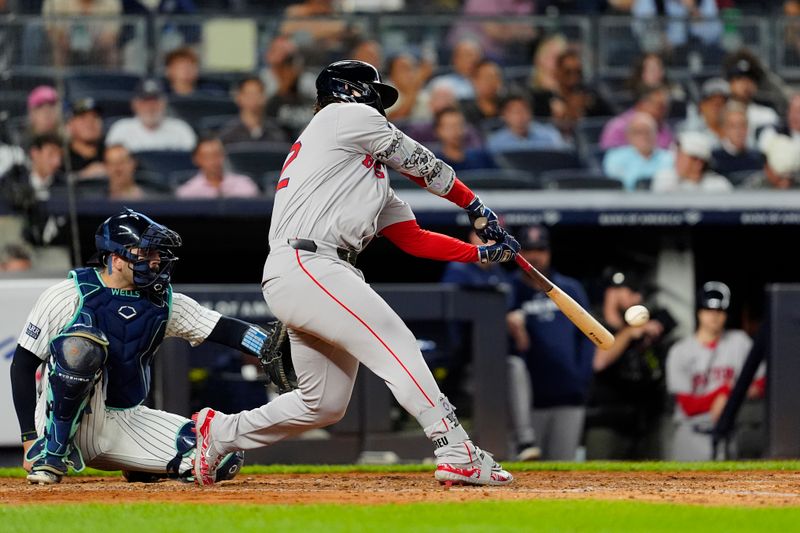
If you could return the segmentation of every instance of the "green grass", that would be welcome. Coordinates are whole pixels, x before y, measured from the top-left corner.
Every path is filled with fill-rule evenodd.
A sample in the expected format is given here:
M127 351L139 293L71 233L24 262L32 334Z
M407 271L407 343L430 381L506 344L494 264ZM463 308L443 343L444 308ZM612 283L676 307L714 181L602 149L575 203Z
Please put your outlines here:
M0 523L4 532L56 531L64 533L93 531L97 528L116 533L207 532L226 531L293 532L380 531L384 533L399 531L427 532L476 531L605 532L679 532L780 532L797 531L800 526L800 508L742 508L685 506L631 502L571 501L491 501L466 503L389 505L373 506L339 505L284 506L175 504L65 505L0 507Z
M722 471L741 471L746 470L769 471L800 471L800 461L748 461L679 463L675 462L632 462L590 461L581 463L567 462L553 462L503 463L505 467L513 472L540 471L588 471L621 472ZM432 465L422 464L402 464L400 465L261 465L245 466L242 470L243 475L266 474L304 474L364 472L387 473L410 472L432 472ZM69 475L88 476L113 476L121 473L102 471L88 468L79 474L72 473ZM0 477L23 477L26 473L20 468L0 468Z

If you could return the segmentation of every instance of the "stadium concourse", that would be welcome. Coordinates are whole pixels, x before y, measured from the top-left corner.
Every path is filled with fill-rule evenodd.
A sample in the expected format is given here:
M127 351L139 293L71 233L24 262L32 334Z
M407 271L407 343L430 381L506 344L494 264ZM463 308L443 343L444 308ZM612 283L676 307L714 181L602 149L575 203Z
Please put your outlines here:
M675 427L690 417L707 446L701 459L789 457L800 455L800 426L791 417L785 380L769 375L770 364L786 365L775 344L793 349L784 317L765 312L800 281L800 270L785 252L800 223L800 1L630 0L484 2L398 0L387 2L200 0L179 2L8 0L0 3L0 290L0 333L0 380L4 380L27 313L43 289L92 257L97 224L127 205L178 231L184 241L173 280L178 288L226 315L261 324L273 318L259 291L272 209L288 153L314 114L316 76L325 65L344 58L370 62L400 95L385 115L401 132L427 146L494 210L513 235L530 237L527 252L548 274L570 279L590 310L621 339L616 352L584 352L566 367L547 344L574 332L553 324L559 315L543 295L526 290L513 267L453 266L408 256L380 237L358 257L358 267L408 323L441 390L459 407L458 416L502 460L546 458L565 441L566 426L579 428L573 460L672 458ZM417 462L432 455L413 418L402 413L381 382L361 376L348 415L332 427L249 455L249 463ZM275 399L251 359L234 350L167 342L154 363L155 386L146 404L187 416L204 405L232 413ZM464 211L422 190L399 173L388 171L389 185L413 208L421 227L469 241L469 218ZM695 343L697 352L708 356L730 332L747 341L725 367L692 368L687 390L669 389L668 361L677 342ZM724 327L708 338L696 331L705 283L714 281L729 288ZM10 397L0 408L0 463L19 466L19 433ZM652 320L638 330L620 320L631 292L650 308ZM554 495L576 481L569 475L547 474ZM537 490L540 474L521 473L518 491ZM610 490L637 492L636 475ZM482 321L470 307L478 301L493 313ZM767 369L748 373L746 361L767 361ZM665 479L661 474L643 479L646 492ZM713 391L702 387L712 373L723 377ZM775 493L793 493L780 475ZM3 480L0 499L12 498ZM561 408L577 416L567 425Z

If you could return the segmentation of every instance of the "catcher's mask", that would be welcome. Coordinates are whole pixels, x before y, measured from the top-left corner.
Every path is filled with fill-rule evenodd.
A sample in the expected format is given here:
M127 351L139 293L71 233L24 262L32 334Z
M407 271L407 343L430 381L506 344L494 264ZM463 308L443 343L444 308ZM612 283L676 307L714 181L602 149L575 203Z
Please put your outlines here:
M110 255L115 254L128 263L133 273L133 280L135 287L143 292L155 302L161 304L171 281L174 264L178 259L174 251L183 244L180 235L137 211L127 209L123 212L109 218L99 226L95 236L97 254L90 260L90 264L104 264L111 271Z
M368 63L356 60L344 60L335 62L326 67L318 76L316 80L317 97L318 101L331 98L342 102L363 103L376 109L385 116L385 109L390 107L398 100L398 91L392 86L382 83L380 75L376 68Z

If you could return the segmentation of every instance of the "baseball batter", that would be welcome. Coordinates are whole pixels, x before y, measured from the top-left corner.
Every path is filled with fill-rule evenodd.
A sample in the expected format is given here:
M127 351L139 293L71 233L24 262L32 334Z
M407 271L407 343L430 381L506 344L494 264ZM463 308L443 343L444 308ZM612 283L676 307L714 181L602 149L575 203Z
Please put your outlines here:
M672 461L712 460L712 440L710 432L721 413L745 361L752 344L750 337L742 330L725 330L725 324L730 303L730 290L724 283L712 281L704 284L698 300L698 326L694 335L678 341L669 351L666 366L668 391L676 397L675 420L675 431L672 443ZM761 367L750 393L751 397L763 393L765 368Z
M262 287L271 310L288 327L298 388L255 410L228 415L206 408L197 414L198 453L194 476L199 484L211 484L218 460L231 451L261 447L307 430L336 423L345 413L360 362L384 380L398 401L420 424L435 446L437 481L499 486L511 482L513 477L470 440L446 397L442 395L419 350L413 334L391 308L372 290L354 264L357 254L379 233L405 251L419 257L462 262L499 262L513 259L520 246L499 225L496 217L455 175L451 168L386 120L384 108L396 102L398 91L382 83L375 67L359 61L340 61L325 68L317 78L317 113L290 150L279 179L269 233L270 252L265 264ZM420 229L411 208L391 190L385 164L401 172L424 188L466 209L471 217L488 217L489 225L478 234L485 243L489 238L494 244L478 246Z
M58 483L71 466L78 472L86 464L103 470L123 470L130 481L150 481L162 477L191 477L195 448L194 423L187 418L142 406L150 389L150 364L164 337L182 337L194 346L208 339L258 356L268 333L250 324L219 315L184 295L172 292L170 281L180 236L138 212L128 210L101 223L96 235L98 268L79 268L70 272L69 277L44 291L30 313L15 352L11 370L12 392L21 430L29 482L43 484ZM225 455L217 479L231 479L243 462L239 453ZM46 366L42 376L41 393L37 395L35 374L43 362Z

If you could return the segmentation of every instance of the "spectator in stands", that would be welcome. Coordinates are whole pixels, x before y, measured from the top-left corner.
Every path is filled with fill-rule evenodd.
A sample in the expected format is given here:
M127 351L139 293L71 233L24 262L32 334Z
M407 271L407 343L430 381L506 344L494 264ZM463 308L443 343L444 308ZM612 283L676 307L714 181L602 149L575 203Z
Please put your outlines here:
M651 52L640 56L635 63L630 76L626 83L627 89L633 94L640 94L648 88L658 87L663 85L669 89L671 101L679 101L684 102L686 99L686 92L681 84L671 82L668 78L666 69L663 58L659 53Z
M25 165L26 157L24 150L19 146L7 144L0 140L0 176L2 176L12 167L16 165Z
M568 148L569 146L563 139L558 131L552 125L539 123L533 120L530 106L526 98L520 95L511 95L505 99L501 108L501 114L505 127L488 136L487 145L490 152L495 153L514 150Z
M145 195L143 190L135 181L136 162L127 149L122 145L111 145L106 148L104 156L104 160L107 171L108 183L108 199L113 200L122 201L142 199Z
M724 177L710 170L712 146L711 142L707 136L696 132L685 132L679 135L674 165L672 168L663 169L654 175L651 188L655 192L691 191L720 192L732 190L732 184Z
M92 98L83 98L72 103L66 126L69 144L67 154L69 165L69 171L77 174L79 178L93 178L106 175L106 169L104 163L104 152L103 133L102 110Z
M489 60L483 60L476 66L472 80L475 96L474 100L464 101L463 110L467 122L481 127L485 126L487 121L498 118L500 113L501 92L504 86L502 71L498 64Z
M631 14L638 20L633 24L643 44L643 48L647 48L647 44L655 42L660 43L666 41L668 50L682 52L675 55L683 55L686 51L686 47L695 43L709 50L718 47L722 33L722 25L718 18L719 14L716 0L634 0L631 6ZM659 27L638 22L653 18L657 16L665 16L675 19L667 23L665 35L658 35Z
M28 110L26 130L23 136L22 142L26 147L31 139L36 136L47 134L60 134L62 115L61 117L60 100L58 94L53 87L43 85L35 88L29 93L27 100L27 108Z
M0 272L22 272L30 270L32 266L31 254L25 246L21 244L6 244L0 252Z
M53 133L34 136L28 149L29 165L13 165L0 180L0 195L13 211L22 214L24 219L23 236L30 243L36 245L49 245L59 236L64 225L64 217L54 217L49 215L45 207L45 202L50 199L52 188L66 184L64 177L59 171L62 164L62 139Z
M193 158L194 163L200 170L198 174L176 189L176 196L180 198L211 198L234 197L257 197L260 193L258 186L247 176L227 172L224 167L225 159L225 153L223 143L216 137L205 137L199 141L194 151Z
M677 323L667 311L648 304L651 314L650 320L641 326L627 326L623 315L629 307L644 303L646 294L644 284L637 274L610 268L608 272L602 302L602 320L615 336L615 344L608 349L596 349L593 360L595 375L589 401L591 415L587 418L586 437L587 459L636 460L662 458L661 436L662 418L665 413L665 397L664 366L671 339L670 335Z
M599 93L584 83L582 58L578 50L571 48L567 48L558 57L556 61L556 71L557 89L553 91L547 89L533 90L532 95L534 116L551 117L553 121L559 123L559 128L563 133L572 131L578 120L584 117L605 116L613 115L613 108Z
M427 120L405 125L402 130L420 143L427 144L437 142L433 118L442 110L453 107L459 108L459 104L452 86L447 83L434 80L430 85L427 101ZM466 124L466 148L478 148L483 146L483 140L477 129L472 124Z
M120 31L120 23L113 18L122 14L122 0L45 0L42 4L42 13L45 18L56 16L69 16L76 17L75 21L62 22L58 21L48 22L47 29L52 45L54 64L58 66L100 65L111 67L119 64L119 53L118 42ZM106 19L93 21L86 17L104 16Z
M507 322L514 343L515 351L526 362L533 388L532 423L545 460L574 460L583 429L586 402L592 375L592 362L595 346L565 317L545 294L534 287L525 274L518 272L512 279L513 301ZM552 270L549 234L544 226L533 226L522 229L518 237L521 247L521 255L584 307L589 306L586 293L578 281ZM531 405L520 405L514 409L523 410Z
M766 160L762 171L755 173L744 181L740 187L751 189L785 189L796 188L800 183L800 142L785 135L775 134L767 139L764 146Z
M347 55L348 58L366 62L376 67L379 71L383 72L384 62L383 50L380 43L373 39L359 39Z
M310 53L318 55L318 59L328 60L328 55L340 48L342 39L346 36L348 29L348 22L342 18L336 18L332 0L305 0L286 7L283 20L278 33L282 35L291 36L298 42L302 42L304 46Z
M745 171L754 171L760 169L764 166L764 158L761 152L747 147L747 136L748 128L746 108L737 102L732 102L724 109L722 117L723 135L720 142L720 146L712 152L713 170L730 179L732 175Z
M182 120L166 116L167 103L164 91L160 81L150 78L141 81L136 90L132 103L134 117L120 119L113 124L106 137L106 145L122 144L131 152L147 151L192 150L196 142L196 135L190 126Z
M190 47L184 46L173 50L165 56L165 77L167 82L166 87L167 93L172 96L183 97L188 97L199 94L224 96L228 95L225 88L213 83L205 83L201 81L199 74L200 70L198 54Z
M643 112L648 114L658 123L657 146L665 149L670 147L674 140L672 131L666 119L669 108L669 92L665 85L645 89L637 99L634 107L624 112L608 122L603 129L600 141L601 148L608 149L627 144L626 132L627 126L633 115L637 112Z
M457 171L476 169L496 168L496 166L490 154L482 148L467 148L465 144L466 137L465 118L461 111L453 106L440 111L435 117L434 124L437 138L440 144L439 148L436 152L437 157L447 163Z
M297 85L297 91L306 98L312 101L316 98L315 74L303 70L304 60L296 43L287 35L278 35L272 40L264 53L265 69L260 76L265 83L266 94L268 99L280 92L286 92L288 87Z
M527 58L526 50L537 35L537 29L526 21L495 20L494 17L502 16L509 17L520 17L533 16L537 3L533 0L465 0L461 14L466 16L456 23L448 39L449 44L470 37L478 42L485 56L497 60L505 60L509 64L516 64Z
M533 94L541 94L546 92L555 93L559 91L559 85L557 71L557 65L558 59L567 49L567 41L563 35L556 33L542 39L535 52L533 62L533 70L530 83L530 89Z
M421 91L432 74L434 65L431 61L424 59L418 62L416 58L408 53L402 53L392 57L388 63L388 78L386 82L398 89L399 95L397 102L387 111L387 117L392 121L408 119L413 120L420 120L426 116L426 107L429 95Z
M763 148L765 142L768 137L775 133L786 135L797 141L800 141L800 92L795 92L789 97L786 115L786 119L783 124L773 127L769 126L765 127L758 139L759 148Z
M267 141L286 142L288 138L284 130L267 121L265 116L266 96L265 86L262 80L255 76L244 77L238 84L235 96L236 103L239 109L239 115L224 126L220 134L220 139L225 145L242 142L263 142Z
M603 171L607 176L621 180L627 190L635 190L637 181L651 179L656 172L673 166L673 156L670 152L656 146L657 132L657 125L654 119L647 113L637 112L632 117L628 124L626 133L629 144L607 150L603 160Z
M740 373L752 345L750 337L742 330L727 329L726 324L731 296L730 289L724 283L713 281L704 284L699 293L696 304L697 328L693 335L679 340L669 351L666 364L668 392L675 396L674 430L670 460L685 461L712 460L712 452L710 431L721 415L736 380ZM763 397L765 385L764 368L762 365L747 393L748 398Z
M718 145L723 134L722 119L722 113L730 95L730 87L727 81L721 78L712 78L702 83L700 101L696 109L690 108L687 118L680 126L680 131L693 131L705 134L711 139L714 145Z
M266 115L277 122L285 131L289 138L295 139L313 116L313 104L315 100L316 88L313 92L314 96L310 96L302 86L304 67L304 57L291 40L281 40L276 39L269 49L268 56L270 77L277 83L275 92L269 96L265 111Z
M453 48L450 64L452 72L434 78L433 82L438 83L445 83L451 86L458 100L466 100L474 98L474 92L471 81L474 71L476 67L483 57L483 51L479 43L472 39L461 39Z
M725 59L724 66L726 76L730 84L731 99L739 102L747 108L748 127L748 145L752 147L756 146L756 132L767 126L776 126L779 121L779 116L773 108L755 102L754 99L764 78L764 70L757 58L747 50L742 50L729 56Z

